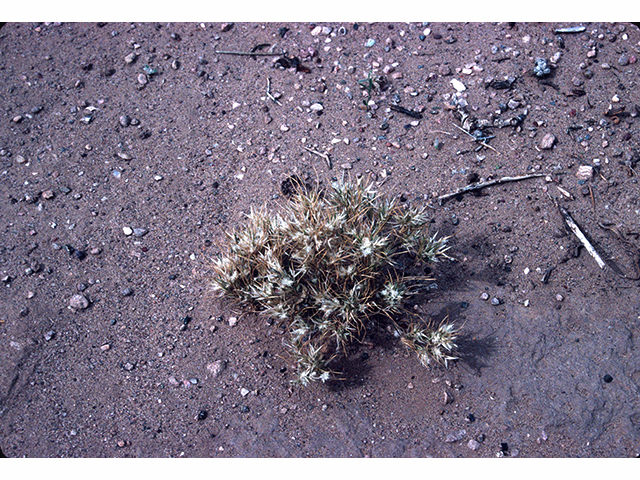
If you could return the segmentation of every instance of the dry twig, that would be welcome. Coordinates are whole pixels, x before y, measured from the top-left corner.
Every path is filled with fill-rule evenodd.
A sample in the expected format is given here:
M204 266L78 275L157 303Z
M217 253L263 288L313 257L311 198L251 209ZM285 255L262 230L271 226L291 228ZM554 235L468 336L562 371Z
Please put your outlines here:
M473 184L459 189L457 191L437 197L440 204L444 201L457 196L468 192L482 189L490 186L497 185L509 182L519 181L532 178L543 177L547 174L532 174L516 177L504 177L486 182Z
M305 146L303 146L304 149L310 152L323 158L324 158L327 163L329 169L332 169L332 163L330 158L328 154L324 154Z
M274 52L252 52L230 51L222 51L216 50L215 53L218 54L232 55L241 56L280 56L284 54L281 52L278 53Z
M580 241L588 252L595 260L598 265L601 269L604 269L606 265L604 261L596 251L594 247L586 237L572 218L566 209L559 205L558 204L558 208L564 220L567 225Z

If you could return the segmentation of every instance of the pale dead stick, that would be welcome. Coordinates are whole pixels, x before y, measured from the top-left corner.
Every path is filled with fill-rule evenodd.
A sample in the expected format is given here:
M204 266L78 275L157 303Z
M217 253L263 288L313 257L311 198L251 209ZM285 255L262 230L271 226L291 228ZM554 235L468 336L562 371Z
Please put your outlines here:
M532 174L528 175L514 177L504 177L486 182L482 183L469 185L465 187L461 188L454 192L440 196L438 197L438 201L441 205L443 201L471 191L478 190L491 186L505 183L519 181L534 178L547 176L547 174Z
M243 56L276 56L283 55L283 53L258 52L250 52L228 51L220 51L216 50L215 53L218 54L232 55Z
M604 269L606 264L586 237L569 214L566 209L558 205L559 210L565 221L568 226L584 246L589 253L595 260L598 265L601 269Z
M327 163L329 169L332 169L332 164L330 158L327 154L323 154L308 147L304 146L303 147L304 149L308 151L325 159Z

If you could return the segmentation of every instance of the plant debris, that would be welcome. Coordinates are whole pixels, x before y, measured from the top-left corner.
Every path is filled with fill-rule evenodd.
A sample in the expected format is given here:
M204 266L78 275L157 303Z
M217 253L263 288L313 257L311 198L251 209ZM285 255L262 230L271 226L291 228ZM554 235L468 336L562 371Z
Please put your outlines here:
M275 320L285 322L289 335L288 345L298 366L298 380L303 386L316 379L325 382L336 375L331 366L335 359L346 354L346 346L355 341L362 341L372 325L388 324L406 346L417 353L421 363L427 365L432 359L445 364L454 358L456 331L452 323L436 325L418 318L416 314L402 308L406 299L425 289L431 279L425 276L404 276L405 262L434 262L447 254L447 238L427 235L428 218L423 208L406 207L379 195L361 183L335 182L325 191L299 189L285 206L282 215L270 216L263 210L252 210L243 229L228 234L229 252L214 263L213 290L229 296ZM291 182L290 188L297 188L298 182Z
M390 109L404 114L416 119L421 119L423 118L422 114L419 113L405 108L397 105L389 105Z

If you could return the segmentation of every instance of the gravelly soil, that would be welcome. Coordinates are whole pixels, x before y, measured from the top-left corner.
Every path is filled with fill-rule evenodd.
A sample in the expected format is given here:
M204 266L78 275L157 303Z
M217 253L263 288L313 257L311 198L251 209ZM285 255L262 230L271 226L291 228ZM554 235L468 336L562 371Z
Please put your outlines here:
M0 449L6 457L426 457L631 457L640 454L640 345L637 267L640 208L638 197L639 120L638 65L640 33L633 24L585 24L584 32L555 34L555 29L579 24L421 24L401 24L139 24L5 24L0 31L0 229ZM224 249L224 236L253 205L275 210L285 200L280 184L294 173L326 186L336 176L364 177L383 193L415 205L431 205L434 232L450 236L454 261L438 264L433 272L437 286L415 308L436 321L447 316L461 328L460 359L448 367L424 367L386 332L374 332L344 366L347 380L303 388L290 385L296 373L282 343L284 330L211 295L209 260ZM494 186L438 204L437 197L474 182L533 173L546 176ZM566 209L591 239L608 265L602 270L565 225L556 203ZM468 114L485 123L486 147L470 138L458 113L466 101ZM367 101L359 82L369 77L381 80ZM238 56L215 51L249 52L260 44L259 53L287 52L276 56ZM551 72L541 78L532 74L538 58L547 59ZM88 308L68 308L75 294L89 301ZM580 166L591 166L590 179L576 176Z

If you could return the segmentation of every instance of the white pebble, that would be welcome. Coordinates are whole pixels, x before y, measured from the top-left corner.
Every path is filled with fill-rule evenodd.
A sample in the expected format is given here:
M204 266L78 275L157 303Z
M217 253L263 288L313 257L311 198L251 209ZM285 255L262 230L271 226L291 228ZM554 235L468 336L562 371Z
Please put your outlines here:
M466 88L464 84L460 81L456 79L452 79L450 82L456 91L461 92L466 90Z

